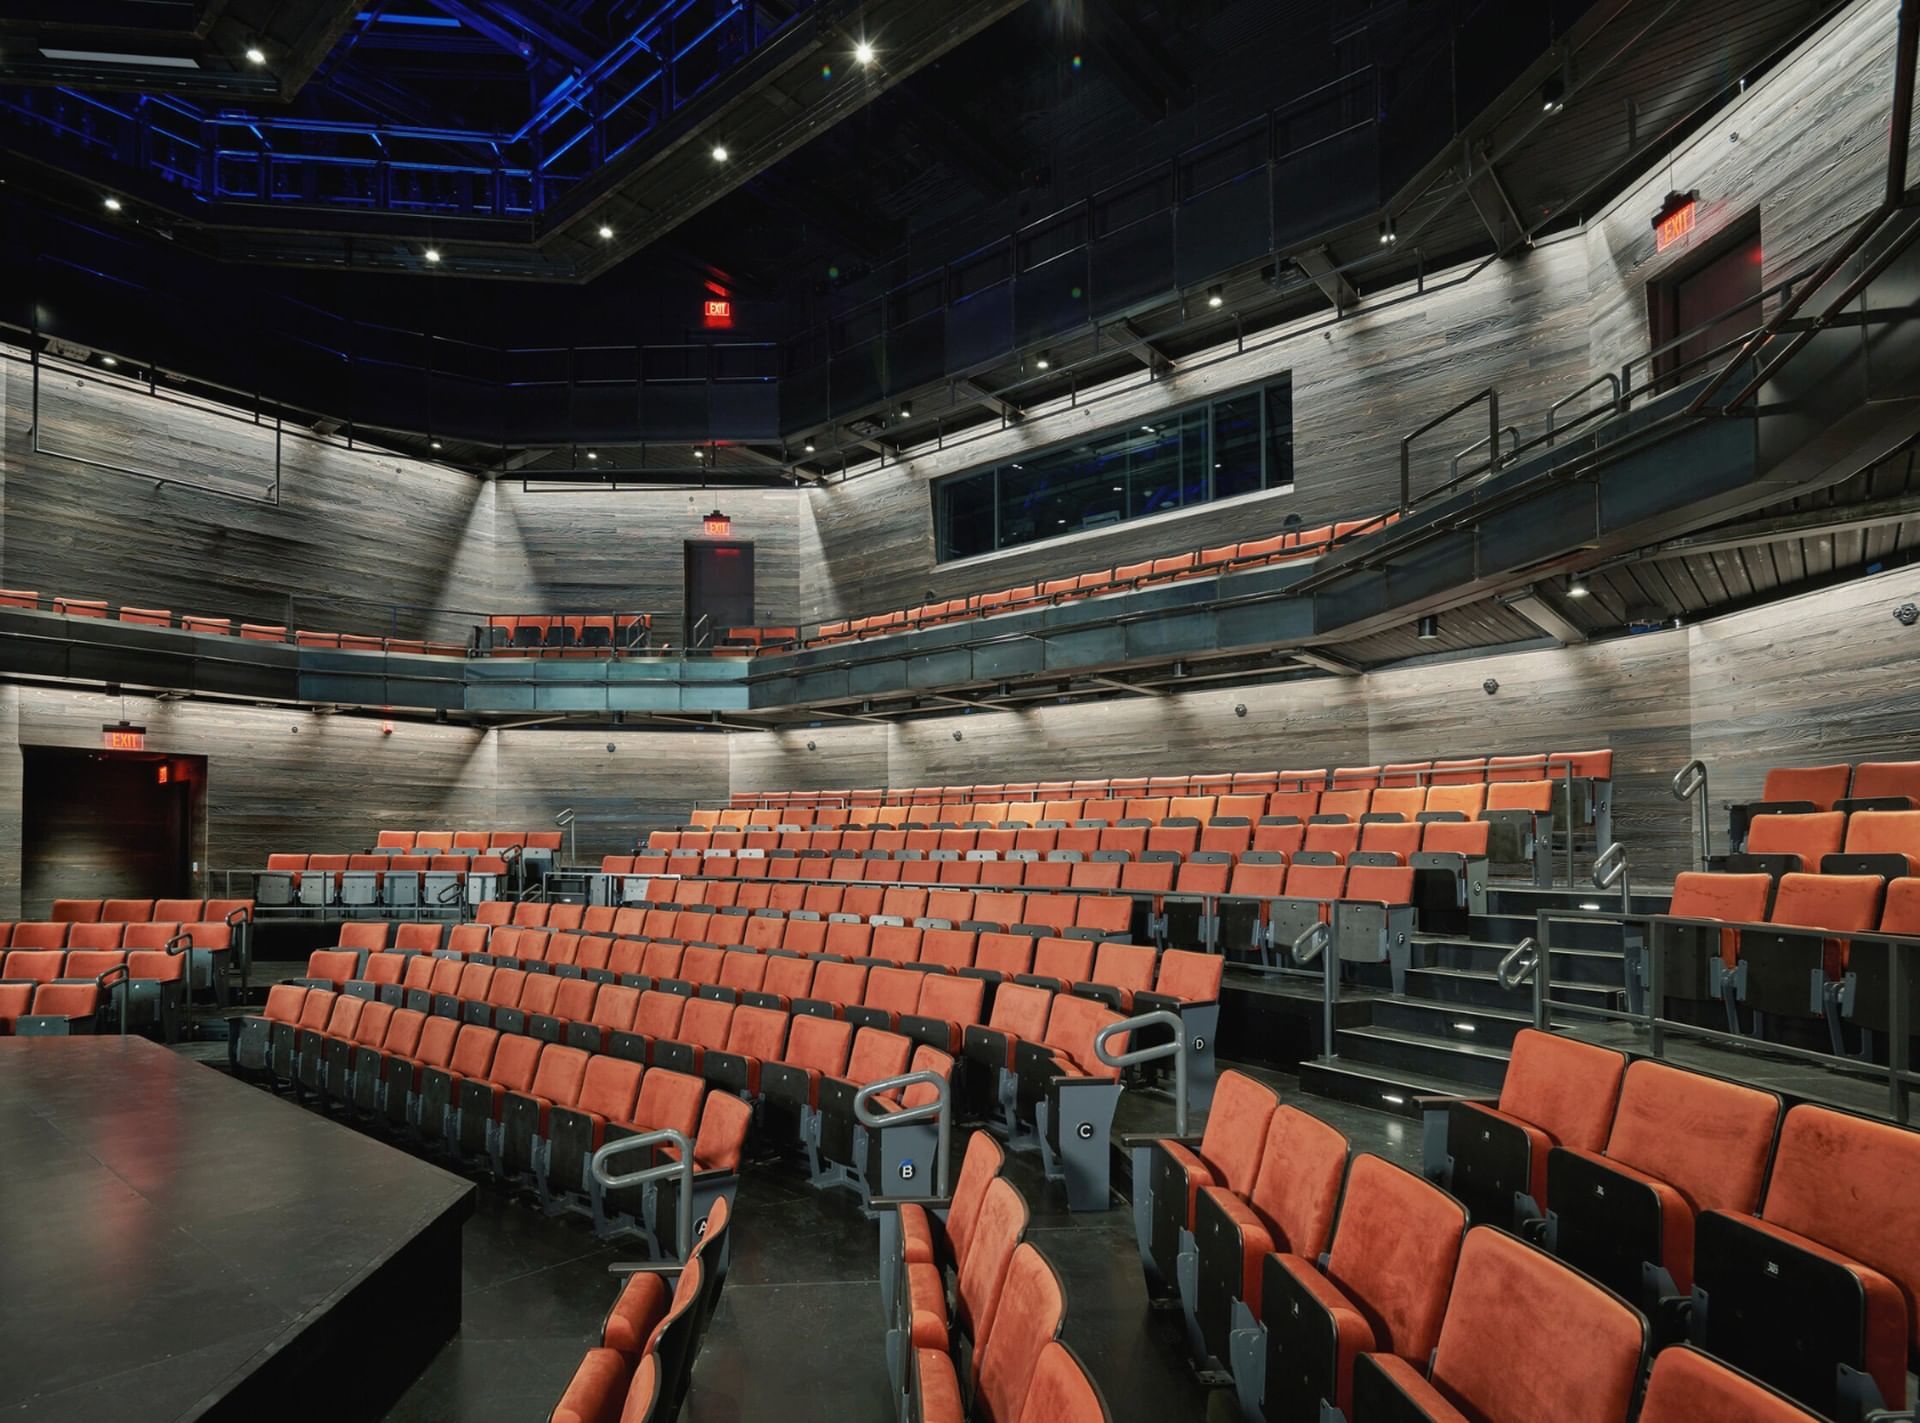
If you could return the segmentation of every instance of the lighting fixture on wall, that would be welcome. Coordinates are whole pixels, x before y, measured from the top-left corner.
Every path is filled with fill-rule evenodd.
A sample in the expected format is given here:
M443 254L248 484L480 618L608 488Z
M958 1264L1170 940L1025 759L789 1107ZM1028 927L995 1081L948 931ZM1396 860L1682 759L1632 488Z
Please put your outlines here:
M1248 712L1247 706L1243 703L1238 703L1233 707L1235 718L1243 718L1247 716Z
M956 729L951 732L952 740L958 742L963 739L963 734L961 730Z
M1437 640L1440 635L1438 614L1422 615L1417 622L1417 636L1419 640Z
M1904 626L1911 627L1920 622L1920 607L1910 601L1904 603L1894 610L1894 618Z
M1490 676L1482 682L1482 689L1485 694L1489 696L1495 695L1499 689L1499 682Z

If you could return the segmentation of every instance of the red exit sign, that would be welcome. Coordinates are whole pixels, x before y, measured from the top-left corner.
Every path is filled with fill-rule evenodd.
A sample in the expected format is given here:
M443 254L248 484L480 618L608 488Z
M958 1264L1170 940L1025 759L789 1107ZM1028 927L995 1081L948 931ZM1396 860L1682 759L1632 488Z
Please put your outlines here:
M1670 194L1653 223L1656 240L1656 252L1663 252L1696 228L1698 206L1696 193L1681 194L1676 192Z
M703 305L703 316L705 325L710 328L727 328L733 325L733 309L730 299L707 299Z
M123 723L103 726L103 747L110 751L141 751L145 749L145 728Z

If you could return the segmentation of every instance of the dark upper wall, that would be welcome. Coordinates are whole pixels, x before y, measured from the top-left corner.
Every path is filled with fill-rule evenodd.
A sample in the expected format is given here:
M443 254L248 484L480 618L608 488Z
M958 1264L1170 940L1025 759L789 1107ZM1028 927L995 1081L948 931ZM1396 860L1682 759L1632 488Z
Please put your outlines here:
M1649 349L1646 285L1757 214L1765 251L1764 286L1806 267L1878 201L1884 177L1894 18L1888 6L1860 3L1842 13L1807 47L1765 77L1578 232L1485 268L1430 274L1426 292L1372 291L1337 324L1321 318L1259 337L1260 348L1150 383L1143 374L1110 399L1034 412L1018 427L867 474L811 495L827 570L809 615L830 620L994 588L1272 532L1292 513L1309 525L1379 512L1399 502L1399 437L1489 384L1499 389L1502 421L1530 437L1545 430L1549 405ZM1296 488L1221 508L1143 522L948 566L935 565L930 480L1157 415L1289 370L1293 377ZM1415 493L1445 478L1449 455L1485 433L1485 414L1479 408L1416 445ZM1701 192L1700 223L1692 237L1656 255L1650 219L1671 187Z

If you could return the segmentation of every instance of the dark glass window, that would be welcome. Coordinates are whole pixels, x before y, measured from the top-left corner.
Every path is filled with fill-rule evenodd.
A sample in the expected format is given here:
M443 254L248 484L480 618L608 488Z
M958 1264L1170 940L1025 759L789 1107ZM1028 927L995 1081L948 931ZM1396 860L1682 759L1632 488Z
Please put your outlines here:
M1283 379L1268 386L1176 412L997 466L936 481L935 496L940 560L955 560L1222 499L1292 485L1291 382Z

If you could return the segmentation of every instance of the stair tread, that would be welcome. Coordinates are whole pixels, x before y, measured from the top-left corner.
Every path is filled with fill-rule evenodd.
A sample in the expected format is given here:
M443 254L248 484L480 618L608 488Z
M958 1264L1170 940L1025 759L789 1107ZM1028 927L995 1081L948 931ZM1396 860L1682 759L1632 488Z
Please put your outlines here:
M1464 1057L1498 1061L1510 1061L1510 1049L1448 1038L1441 1038L1394 1028L1371 1025L1336 1029L1336 1037L1347 1037L1441 1050Z
M1375 1006L1389 1005L1410 1007L1423 1012L1528 1025L1532 1024L1532 1015L1526 1012L1512 1011L1498 1007L1452 1002L1408 996L1375 1000Z
M1443 1078L1436 1075L1337 1059L1313 1058L1302 1063L1302 1067L1362 1080L1387 1083L1404 1088L1415 1094L1483 1096L1489 1095L1484 1087L1459 1080Z
M1409 979L1416 975L1428 975L1484 981L1497 981L1497 971L1429 966L1425 967L1409 967L1406 971ZM1619 993L1625 990L1620 986L1576 980L1549 980L1549 989L1564 988L1588 991Z

